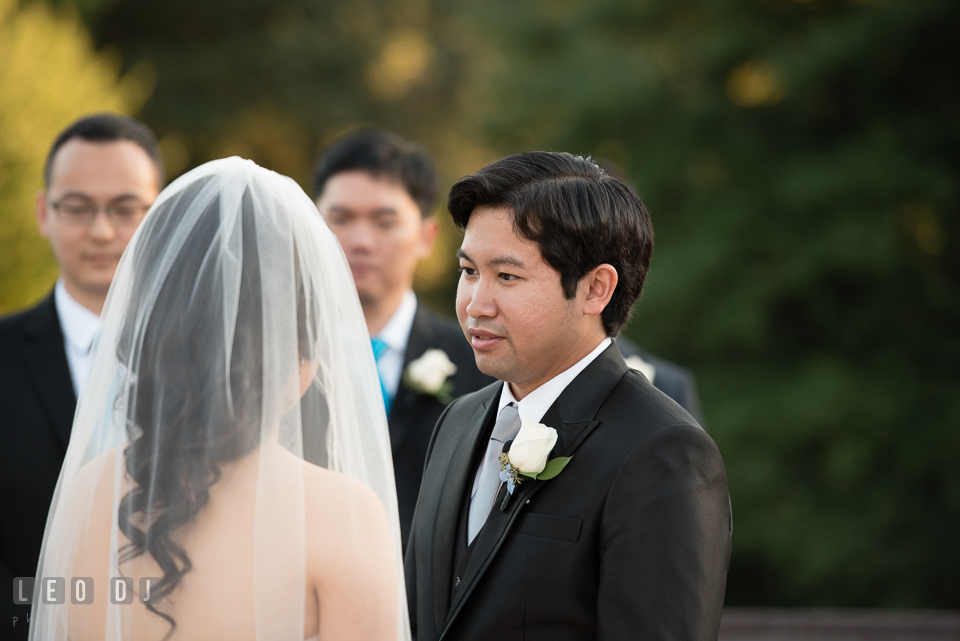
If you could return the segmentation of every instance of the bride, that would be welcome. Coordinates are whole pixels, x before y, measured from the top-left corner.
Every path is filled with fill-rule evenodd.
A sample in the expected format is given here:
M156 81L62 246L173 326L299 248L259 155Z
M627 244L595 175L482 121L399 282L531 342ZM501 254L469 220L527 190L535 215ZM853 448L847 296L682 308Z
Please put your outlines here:
M45 532L31 619L31 639L187 640L400 639L408 637L395 494L387 428L369 339L347 262L310 200L293 181L235 157L206 164L176 180L162 193L123 255L102 316L104 325L89 384L77 412L66 457Z

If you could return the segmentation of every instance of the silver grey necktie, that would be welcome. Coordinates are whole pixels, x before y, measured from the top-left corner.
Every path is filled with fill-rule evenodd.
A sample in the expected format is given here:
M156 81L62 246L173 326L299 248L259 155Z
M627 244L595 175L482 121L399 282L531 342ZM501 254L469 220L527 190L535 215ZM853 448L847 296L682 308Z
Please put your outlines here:
M521 426L521 422L516 405L512 403L502 409L496 422L483 459L480 478L478 488L471 501L468 516L468 545L472 542L488 517L499 489L501 465L499 458L506 442L515 438Z

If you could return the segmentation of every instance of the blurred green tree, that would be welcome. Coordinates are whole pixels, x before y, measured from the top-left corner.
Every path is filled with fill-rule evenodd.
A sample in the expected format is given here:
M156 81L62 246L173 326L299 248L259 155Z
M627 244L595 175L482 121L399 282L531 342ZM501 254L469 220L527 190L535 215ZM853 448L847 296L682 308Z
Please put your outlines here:
M47 151L57 133L79 116L100 111L130 113L142 104L150 89L150 77L140 68L118 79L118 64L114 57L95 54L85 26L69 8L54 12L45 4L33 4L22 8L13 0L0 0L0 171L0 315L33 303L49 291L56 277L57 267L47 243L37 231L34 213L34 196L43 186L42 170Z
M947 1L733 0L543 1L483 3L472 12L494 40L498 57L471 86L485 111L484 136L500 151L547 148L594 154L622 165L650 206L659 238L648 289L629 333L651 349L693 367L699 378L708 424L727 461L735 524L728 604L769 605L960 607L960 548L954 543L960 526L960 395L960 177L960 91L955 60L960 59L960 4Z
M100 47L120 50L127 65L148 64L157 72L157 89L140 114L157 132L170 173L175 175L210 159L236 154L293 177L311 194L310 176L313 162L321 148L338 136L361 126L381 126L425 144L436 156L445 185L494 157L471 132L460 127L456 88L464 82L460 62L472 53L458 30L449 26L454 17L424 0L206 0L201 3L184 0L150 4L133 0L76 0ZM417 271L418 290L439 306L446 304L455 265L452 226L443 220L446 230L433 254Z

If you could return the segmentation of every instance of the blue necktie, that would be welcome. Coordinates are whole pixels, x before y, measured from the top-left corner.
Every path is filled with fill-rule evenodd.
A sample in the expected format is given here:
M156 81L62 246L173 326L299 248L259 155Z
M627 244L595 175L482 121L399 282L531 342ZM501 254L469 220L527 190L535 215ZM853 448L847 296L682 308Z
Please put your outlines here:
M378 376L380 379L381 390L386 414L389 418L392 402L392 398L384 384L382 375L380 374L379 365L379 361L381 357L386 351L388 347L384 341L376 338L371 338L371 344L375 358L378 363Z

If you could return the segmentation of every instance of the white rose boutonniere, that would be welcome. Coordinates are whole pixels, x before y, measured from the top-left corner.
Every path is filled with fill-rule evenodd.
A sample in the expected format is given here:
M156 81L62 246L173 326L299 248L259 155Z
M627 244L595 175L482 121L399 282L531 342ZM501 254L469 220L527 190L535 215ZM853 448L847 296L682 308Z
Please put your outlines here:
M456 373L457 367L448 357L444 351L439 349L429 349L420 357L410 362L403 375L403 379L406 385L415 392L435 397L443 403L448 404L452 401L451 393L454 386L449 377Z
M547 461L547 457L557 442L558 436L556 429L548 427L542 424L521 419L521 427L508 452L509 463L521 474L536 475L544 471Z
M555 446L558 438L557 430L543 424L521 419L521 427L509 450L500 456L501 468L500 480L508 485L508 497L513 494L515 487L527 479L544 481L555 478L573 457L559 457L547 460L549 455ZM506 507L507 499L505 498L501 511Z

